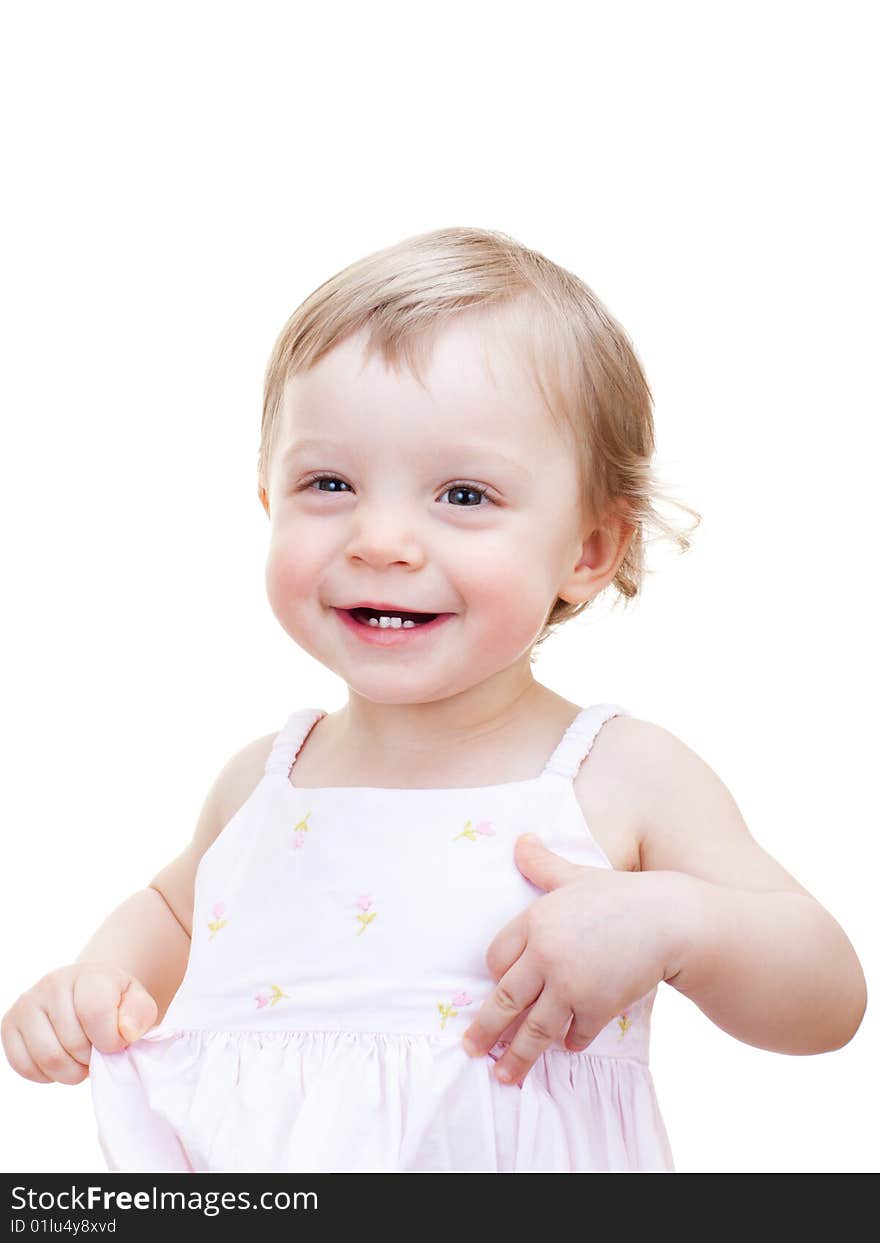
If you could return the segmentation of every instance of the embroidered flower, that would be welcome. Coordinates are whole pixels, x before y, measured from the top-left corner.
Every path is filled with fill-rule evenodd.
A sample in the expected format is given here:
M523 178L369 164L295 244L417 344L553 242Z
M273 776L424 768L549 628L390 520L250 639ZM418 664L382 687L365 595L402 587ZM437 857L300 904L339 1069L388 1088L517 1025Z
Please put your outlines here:
M372 898L368 895L362 895L358 897L356 904L360 912L357 916L357 918L361 925L358 930L358 934L363 933L368 925L376 916L377 912L370 909L373 904Z
M213 938L220 929L229 922L223 916L225 913L225 903L221 902L216 902L212 909L213 920L208 922L208 926L211 931L210 933L209 940Z
M305 835L309 828L307 821L311 813L310 810L292 829L293 836L290 844L292 849L300 849L305 843L306 839Z
M283 998L289 999L289 995L284 992L276 985L271 985L269 990L262 990L255 998L258 1009L267 1005L273 1005Z
M622 1039L627 1031L632 1025L625 1012L618 1017L618 1025L621 1029L619 1039Z
M442 1002L438 1004L438 1009L441 1017L440 1022L441 1029L445 1028L446 1019L457 1016L458 1010L453 1007L460 1006L467 1006L472 1004L472 1000L465 990L456 993L453 997L450 1003Z
M495 830L492 826L490 821L482 821L473 827L469 818L461 833L455 836L452 840L457 840L464 837L476 842L478 835L483 836L495 836Z

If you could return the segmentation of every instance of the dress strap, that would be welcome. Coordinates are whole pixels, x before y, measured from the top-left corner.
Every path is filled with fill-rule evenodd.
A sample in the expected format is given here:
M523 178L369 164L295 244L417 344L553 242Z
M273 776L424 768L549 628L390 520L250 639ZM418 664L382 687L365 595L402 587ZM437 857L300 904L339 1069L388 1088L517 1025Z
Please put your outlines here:
M589 754L599 730L604 723L613 717L631 715L625 708L617 704L601 703L582 710L570 724L542 772L541 777L553 775L569 780L573 780L579 768Z
M311 729L322 717L327 715L326 709L304 708L290 714L285 724L274 739L265 767L265 773L276 773L287 777L297 755Z

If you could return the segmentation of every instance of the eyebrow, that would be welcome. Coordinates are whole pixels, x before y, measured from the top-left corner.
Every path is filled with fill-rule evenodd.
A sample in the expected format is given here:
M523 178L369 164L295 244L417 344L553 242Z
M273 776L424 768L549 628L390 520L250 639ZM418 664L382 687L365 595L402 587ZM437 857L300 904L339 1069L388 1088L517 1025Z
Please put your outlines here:
M283 454L282 463L285 467L296 458L307 451L315 450L333 453L341 451L341 446L327 440L312 438L308 438L291 443ZM470 444L456 446L455 452L464 455L478 456L482 454L495 459L526 477L531 478L530 472L526 468L493 447Z

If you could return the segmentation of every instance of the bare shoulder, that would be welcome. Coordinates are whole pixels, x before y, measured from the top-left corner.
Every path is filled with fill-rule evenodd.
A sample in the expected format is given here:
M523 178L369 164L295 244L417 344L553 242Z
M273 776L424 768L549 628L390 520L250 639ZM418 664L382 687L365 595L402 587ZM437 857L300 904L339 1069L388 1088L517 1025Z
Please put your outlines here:
M601 758L602 737L607 731L604 767L613 774L607 780L625 783L632 824L637 836L641 870L666 870L684 872L718 884L754 890L785 890L809 894L752 836L735 798L719 775L683 740L656 723L632 717L618 717L604 724L593 747Z
M641 871L640 845L641 835L640 805L634 781L634 741L641 723L628 715L609 718L599 729L588 756L579 768L574 780L574 791L591 833L617 871Z
M237 751L220 769L204 799L191 840L179 855L168 864L148 883L160 893L187 934L191 935L195 877L201 858L236 813L251 795L261 779L276 733L272 733L253 740Z
M230 759L218 775L217 782L217 797L223 828L229 822L250 796L262 778L273 743L277 735L277 731L258 738L247 744Z

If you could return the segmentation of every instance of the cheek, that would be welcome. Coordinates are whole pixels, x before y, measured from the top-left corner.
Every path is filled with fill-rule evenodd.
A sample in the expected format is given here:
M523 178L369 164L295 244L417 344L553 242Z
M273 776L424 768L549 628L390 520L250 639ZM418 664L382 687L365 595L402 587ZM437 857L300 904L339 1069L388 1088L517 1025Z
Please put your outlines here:
M265 571L267 594L274 610L287 609L298 601L305 601L313 597L319 577L321 557L315 540L295 536L291 530L275 530L272 534L267 555Z
M488 642L518 650L530 644L543 625L547 613L556 599L546 552L538 556L532 548L525 549L516 541L499 542L494 548L483 550L478 563L469 567L460 561L454 578L473 619L482 619Z

